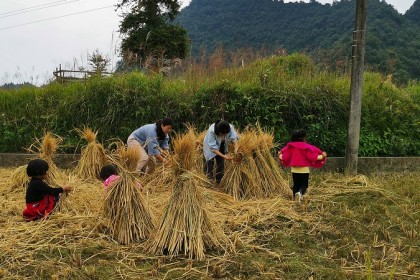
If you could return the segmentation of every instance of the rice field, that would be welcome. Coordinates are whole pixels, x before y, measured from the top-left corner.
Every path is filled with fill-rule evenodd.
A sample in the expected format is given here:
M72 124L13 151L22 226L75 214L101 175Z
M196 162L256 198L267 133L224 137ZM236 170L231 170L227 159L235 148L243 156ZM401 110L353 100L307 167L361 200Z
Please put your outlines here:
M169 256L164 253L150 253L146 239L124 245L115 240L107 225L107 220L102 211L106 196L101 181L84 181L75 176L73 170L60 170L57 180L60 184L70 183L75 189L62 199L59 210L45 220L28 223L23 220L21 213L24 207L25 187L11 187L11 180L14 169L1 167L0 201L0 278L6 279L216 279L418 279L420 261L419 235L420 173L386 174L370 177L359 176L351 178L338 174L313 173L309 193L302 205L280 196L268 198L237 200L219 189L199 188L203 201L226 237L220 247L205 250L205 257L199 260L185 256ZM160 219L171 196L172 185L162 186L152 180L143 187L142 194L149 205L153 218ZM285 180L289 182L290 176L286 175Z

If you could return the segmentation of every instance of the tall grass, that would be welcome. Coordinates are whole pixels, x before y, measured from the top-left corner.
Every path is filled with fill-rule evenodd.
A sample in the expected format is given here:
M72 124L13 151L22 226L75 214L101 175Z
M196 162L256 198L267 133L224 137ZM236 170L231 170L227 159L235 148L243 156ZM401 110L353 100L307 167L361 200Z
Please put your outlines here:
M40 137L44 128L64 137L64 151L73 152L77 149L78 137L73 128L85 125L101 132L101 142L114 138L125 139L135 129L144 124L153 122L164 116L170 116L177 121L176 130L183 130L182 122L194 123L199 130L203 130L218 117L222 117L242 128L248 124L258 122L264 127L273 128L276 141L283 143L289 140L290 129L303 127L308 130L308 140L328 151L330 155L340 156L344 154L345 146L350 84L349 77L318 69L308 56L298 54L274 56L263 59L244 53L227 57L220 51L207 60L191 61L185 64L182 72L166 78L156 75L147 75L135 72L106 78L92 78L84 82L63 85L54 83L40 88L23 88L15 90L0 90L0 152L18 152L31 143L34 137ZM362 121L360 155L365 156L411 156L420 155L420 142L417 137L420 132L420 84L411 84L404 88L397 87L380 74L367 72L365 76L362 111Z

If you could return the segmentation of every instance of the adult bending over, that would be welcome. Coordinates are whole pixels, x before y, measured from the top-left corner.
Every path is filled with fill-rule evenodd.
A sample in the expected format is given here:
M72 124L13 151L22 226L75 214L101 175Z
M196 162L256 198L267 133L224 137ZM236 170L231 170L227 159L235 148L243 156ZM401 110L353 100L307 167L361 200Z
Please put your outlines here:
M172 131L174 123L172 119L168 117L159 120L153 124L147 124L133 131L128 138L127 143L127 147L133 147L139 150L140 154L140 159L135 172L141 173L142 172L149 174L154 171L154 167L155 159L164 164L166 160L160 151L169 151L169 133Z
M216 185L220 183L224 174L224 160L232 160L232 156L226 155L227 151L227 145L226 141L232 142L234 146L235 152L237 152L237 147L238 135L233 126L226 121L220 119L210 126L204 139L203 145L204 161L204 171L208 178L213 180L215 176L216 181ZM214 163L216 160L216 173L214 177Z

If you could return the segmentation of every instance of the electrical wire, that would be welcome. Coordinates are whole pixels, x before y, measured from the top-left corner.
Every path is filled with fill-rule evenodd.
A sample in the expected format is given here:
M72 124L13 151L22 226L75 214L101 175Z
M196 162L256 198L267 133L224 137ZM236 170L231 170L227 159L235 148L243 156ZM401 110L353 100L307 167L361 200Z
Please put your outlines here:
M18 27L29 25L37 23L51 20L56 19L72 16L85 13L91 12L108 8L113 7L115 6L113 5L109 5L111 6L108 6L92 9L84 11L82 11L70 14L54 17L49 18L31 22L16 25L0 28L0 31Z
M1 16L0 14L0 19L3 18L10 17L22 14L31 12L45 9L57 6L68 4L79 1L81 0L73 0L68 2L62 3L57 3L59 4L50 5L45 7L41 7L34 9L32 9L28 8L24 10L26 11L22 11L11 14Z
M69 1L70 0L59 0L61 1L56 1L47 3L34 6L21 9L16 10L3 13L0 13L0 16L8 14L11 14L27 10L44 6L46 6L58 3Z

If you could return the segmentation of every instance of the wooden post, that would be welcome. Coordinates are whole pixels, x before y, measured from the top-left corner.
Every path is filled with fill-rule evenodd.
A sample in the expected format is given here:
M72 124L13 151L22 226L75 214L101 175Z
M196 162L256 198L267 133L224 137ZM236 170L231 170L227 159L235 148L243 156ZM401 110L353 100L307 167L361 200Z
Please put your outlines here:
M358 156L360 133L362 89L363 83L364 63L365 41L367 10L367 0L357 0L354 30L353 34L352 57L351 82L351 93L350 108L348 124L348 128L346 152L344 173L347 175L356 175L357 173Z

